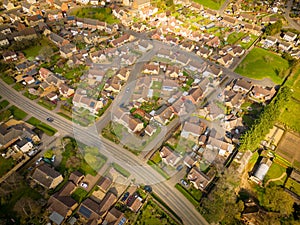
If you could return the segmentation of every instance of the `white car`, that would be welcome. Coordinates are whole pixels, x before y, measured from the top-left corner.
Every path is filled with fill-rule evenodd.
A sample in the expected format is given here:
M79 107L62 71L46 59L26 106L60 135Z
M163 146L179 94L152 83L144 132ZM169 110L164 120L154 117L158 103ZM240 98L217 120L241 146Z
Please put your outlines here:
M83 181L80 185L81 187L86 188L88 187L88 184L84 182Z

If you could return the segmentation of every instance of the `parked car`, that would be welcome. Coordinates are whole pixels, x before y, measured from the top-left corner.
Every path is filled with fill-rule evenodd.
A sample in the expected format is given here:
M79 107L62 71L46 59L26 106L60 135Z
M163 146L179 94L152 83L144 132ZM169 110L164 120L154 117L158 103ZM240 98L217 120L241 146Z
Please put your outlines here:
M88 184L86 182L82 182L80 185L81 187L86 188L88 187Z
M122 198L121 201L124 202L129 196L129 192L126 192Z
M178 166L177 166L176 170L178 171L182 170L183 166L184 165L180 165Z
M152 191L152 187L148 185L145 185L144 188L145 191L151 193Z
M187 180L186 182L184 179L181 179L180 182L183 186L188 186Z

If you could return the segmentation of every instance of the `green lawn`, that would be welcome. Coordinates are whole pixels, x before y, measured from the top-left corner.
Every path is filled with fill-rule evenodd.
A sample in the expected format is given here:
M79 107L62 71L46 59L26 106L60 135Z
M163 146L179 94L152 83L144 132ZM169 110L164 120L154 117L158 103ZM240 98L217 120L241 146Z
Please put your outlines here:
M275 179L280 177L282 174L286 172L286 168L276 163L273 163L270 168L264 179L265 181L266 182L271 179ZM276 181L274 181L274 182L279 185L283 185L285 178L285 177L280 180Z
M35 99L39 98L39 96L30 94L28 91L25 91L23 95L31 100L35 100Z
M52 110L56 108L56 104L53 103L47 100L43 99L42 99L38 101L38 104L44 107L49 110Z
M156 89L160 90L162 87L162 82L157 81L153 81L151 88L152 89Z
M280 84L282 81L284 71L289 67L288 61L277 55L273 53L263 49L259 48L254 48L245 58L241 63L236 69L235 72L247 77L260 80L266 77L270 78L274 83Z
M92 168L94 169L92 170L98 171L105 163L107 159L104 155L101 154L99 149L95 147L91 147L87 146L84 149L84 159L87 164Z
M26 121L28 123L34 126L42 131L46 134L50 136L53 136L57 131L56 129L48 125L33 117L32 117Z
M227 39L227 43L232 45L233 44L234 44L240 40L244 35L245 37L245 33L241 32L234 32L230 34Z
M292 99L289 103L287 107L288 108L283 109L282 113L280 114L279 121L283 123L292 129L298 132L300 132L300 124L299 115L300 107L300 103Z
M148 160L147 163L149 165L154 169L166 179L168 180L170 177L168 174L157 165L152 161L150 160Z
M47 46L51 46L51 43L45 38L44 38L39 41L39 44L35 45L32 45L32 46L22 51L24 52L26 57L29 58L34 58L39 55L40 52L43 47Z
M10 85L14 83L15 83L15 82L14 78L6 74L1 74L1 79L6 83Z
M0 103L0 110L4 109L5 108L9 105L9 102L6 100L2 100Z
M163 225L177 225L177 223L170 217L166 214L162 208L161 208L151 200L148 200L145 206L143 207L138 216L137 219L134 224L137 225L154 225L158 224Z
M294 180L290 178L289 178L286 183L285 186L285 187L293 192L299 196L300 196L300 183L299 183Z
M205 7L216 10L218 10L221 6L225 0L193 0L193 1L202 5Z
M24 88L25 88L23 84L19 83L16 83L13 87L15 90L19 92L20 91L24 90Z
M85 199L88 194L89 193L85 190L81 188L77 188L71 195L72 198L79 203L83 202L81 201Z
M10 111L14 117L15 119L19 120L23 120L28 114L22 110L17 107L13 105L14 106L9 107L8 110L10 110Z
M1 177L5 174L12 168L13 168L14 164L14 162L12 158L6 159L1 156L0 157L0 177Z
M112 163L113 168L117 171L124 176L128 178L130 176L130 172L129 172L125 169L116 163Z
M293 97L300 101L300 79L296 81L293 86ZM300 69L299 72L300 74Z
M256 36L252 34L251 35L250 34L251 38L249 42L245 43L241 41L238 42L239 45L241 45L241 47L245 49L249 49L250 47L253 43L254 42L257 40L258 36Z
M86 7L84 8L80 8L76 10L74 10L71 14L81 18L88 18L95 19L106 22L109 24L115 24L120 22L117 18L116 19L112 13L112 10L109 8L96 8Z
M156 151L151 158L152 161L156 164L160 163L162 160L160 156L159 151Z

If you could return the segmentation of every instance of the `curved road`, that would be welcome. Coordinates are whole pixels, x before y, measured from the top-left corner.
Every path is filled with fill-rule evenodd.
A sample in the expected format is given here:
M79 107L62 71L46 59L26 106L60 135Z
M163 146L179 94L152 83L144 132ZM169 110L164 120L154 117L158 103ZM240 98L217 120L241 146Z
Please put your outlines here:
M59 131L61 135L68 135L73 137L77 140L87 145L96 147L108 158L110 162L115 162L122 165L126 169L131 172L138 183L151 184L155 193L162 198L177 215L181 217L184 223L188 225L204 225L208 224L198 211L194 207L174 186L170 181L167 181L153 169L144 162L142 162L139 158L128 151L113 143L103 138L100 138L95 127L84 128L46 109L34 102L28 99L20 93L13 89L1 80L0 81L0 92L2 96L12 103L16 105L29 114L46 123L48 123L46 119L48 117L54 118L54 121L50 124Z

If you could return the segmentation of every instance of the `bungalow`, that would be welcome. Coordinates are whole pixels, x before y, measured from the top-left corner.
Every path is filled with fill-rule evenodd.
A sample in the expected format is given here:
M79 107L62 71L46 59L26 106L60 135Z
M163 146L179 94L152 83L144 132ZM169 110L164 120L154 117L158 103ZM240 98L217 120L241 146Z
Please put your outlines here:
M82 174L82 173L78 171L75 171L71 173L69 177L69 181L71 181L76 185L78 186L84 178L84 174Z
M163 48L162 48L158 50L157 55L158 57L170 59L171 55L172 55L171 51Z
M185 42L181 43L180 47L185 50L190 52L193 51L195 46L193 42L189 41L183 41Z
M73 94L74 96L75 90L72 88L71 88L65 84L64 83L60 83L58 86L58 90L60 94L61 95L66 98L71 97Z
M116 73L116 75L120 80L125 81L127 80L130 74L130 69L123 67Z
M4 60L4 61L8 62L17 61L18 58L16 53L13 51L5 51L5 53L4 51L2 55Z
M193 104L195 104L199 102L203 97L203 93L204 93L201 87L197 86L195 87L194 87L189 91L187 97L186 95L186 99L190 100Z
M235 84L234 82L233 90L237 92L240 91L246 93L248 93L251 89L253 85L252 86L251 82L246 81L246 80L241 78L241 79L236 80Z
M201 191L205 191L206 187L211 183L214 177L210 177L205 174L196 168L194 166L190 171L187 176L187 179L193 184L195 188L201 190Z
M207 58L212 54L213 50L211 49L209 49L205 47L200 47L198 51L195 53L202 57Z
M42 80L46 80L49 76L53 74L51 71L45 68L41 67L39 71L39 74Z
M25 18L25 22L28 26L32 27L37 26L40 22L44 22L44 18L41 15L37 14L38 15L28 16Z
M223 72L221 68L214 65L210 65L208 68L213 76L216 77L220 76Z
M111 209L107 214L102 224L105 225L105 224L110 225L120 225L125 224L127 219L126 218L122 212L118 210L115 207Z
M239 57L243 55L245 51L241 46L235 46L231 49L232 50L227 52L234 57Z
M168 79L164 79L162 85L162 90L165 91L176 91L178 88L178 84L173 80Z
M276 91L274 87L263 87L255 85L251 91L250 94L251 97L253 97L253 100L258 101L266 101L271 100L274 95L275 95Z
M132 65L136 62L137 58L136 56L131 54L132 55L124 54L126 55L122 55L121 60L121 64L127 66L128 66Z
M193 60L192 61L191 60L187 66L188 69L194 72L201 72L202 66L202 64Z
M122 124L127 128L129 132L134 133L139 132L144 128L144 124L143 123L140 119L136 118L131 115L127 114L124 114L121 118L121 124Z
M249 22L256 22L256 16L245 12L242 12L240 15L239 19L248 21Z
M174 79L178 78L180 72L180 68L176 66L168 65L167 68L166 72L166 76L167 76Z
M221 42L220 41L219 37L216 36L206 42L206 45L210 47L216 48L219 47Z
M266 48L273 47L278 41L278 39L274 37L269 37L271 36L267 37L264 41L263 39L262 42L265 48L266 46Z
M150 125L147 125L146 129L145 127L145 132L148 136L152 136L157 130L154 126Z
M126 43L135 39L134 36L133 36L129 34L124 34L124 35L112 41L111 40L111 45L114 47L118 47Z
M240 107L243 103L245 99L244 100L244 95L240 92L236 93L234 93L234 95L229 98L225 99L225 105L231 108L240 108Z
M98 183L97 185L102 192L106 193L109 189L110 185L111 187L112 181L109 177L102 177Z
M121 81L117 76L115 76L111 77L113 78L109 78L105 84L105 85L104 89L109 92L112 92L117 93L115 92L120 92L121 88L120 80Z
M161 124L165 125L173 119L174 115L173 109L170 107L166 105L161 106L158 110L157 109L154 115L154 120L155 120Z
M76 185L71 181L68 181L59 192L57 192L49 198L48 203L48 208L47 210L52 213L49 218L49 219L57 224L61 224L65 218L66 218L71 215L73 211L77 208L78 204L71 196L71 195L74 191L76 189ZM59 222L56 220L60 220Z
M159 65L150 64L146 64L143 66L142 73L147 74L156 75L160 74L159 73L160 68Z
M206 124L202 123L201 123L197 125L189 122L185 122L181 132L181 137L183 137L187 139L195 142L196 143L197 143L199 138L201 135L206 129Z
M163 146L163 147L160 151L159 153L161 158L162 158L163 163L164 163L170 166L175 167L176 167L178 163L181 159L181 157L176 153L170 149L171 148L167 146Z
M218 59L217 62L218 62L223 65L223 66L228 67L232 64L233 60L233 58L230 54L226 54L226 55Z
M82 216L87 220L89 224L98 224L102 221L100 216L99 213L99 203L95 201L90 198L87 198L81 203L79 207L78 214Z
M189 7L191 10L199 12L202 10L203 10L203 6L197 3L194 2L193 1Z
M284 40L289 42L293 42L297 37L297 34L293 33L289 31L290 32L286 32L283 37Z
M90 98L85 95L80 94L76 93L75 94L73 98L73 105L76 107L81 108L81 107L86 109L90 111L92 114L96 114L103 106L103 102L102 101L98 101Z
M35 80L32 76L28 76L24 78L24 82L28 85L32 84L36 81Z
M134 198L135 199L128 204L129 209L135 213L137 213L142 206L143 205L142 200L142 198L138 196L133 196Z
M291 44L287 42L282 41L280 42L279 43L278 48L282 50L287 52L291 50L292 46Z
M61 174L48 165L49 164L44 163L36 168L33 173L31 177L35 182L48 189L53 189L63 181L63 178Z
M77 46L71 43L67 43L69 44L66 44L62 46L61 45L60 52L60 53L62 57L67 59L69 58L77 51L76 47Z
M211 136L210 136L207 142L206 148L212 149L216 148L221 156L227 155L233 152L234 148L234 145L228 143L221 140L219 140Z

